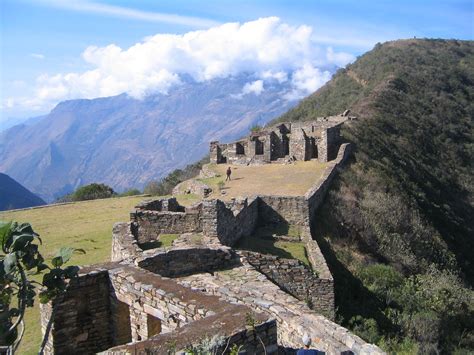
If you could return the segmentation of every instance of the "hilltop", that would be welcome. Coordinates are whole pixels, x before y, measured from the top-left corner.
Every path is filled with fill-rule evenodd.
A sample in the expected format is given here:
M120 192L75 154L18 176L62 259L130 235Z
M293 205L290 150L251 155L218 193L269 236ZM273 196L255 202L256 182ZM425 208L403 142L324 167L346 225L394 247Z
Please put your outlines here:
M47 203L37 196L13 179L6 174L0 173L0 211L5 210L31 207L43 205Z
M330 116L349 108L360 120L344 127L343 135L357 147L352 163L340 177L321 209L323 214L318 223L317 236L330 260L330 266L335 273L337 302L342 324L348 325L367 340L377 342L394 351L419 351L423 353L437 351L453 352L455 348L472 348L472 292L465 285L472 286L474 279L472 264L474 241L473 173L474 59L474 42L451 40L418 40L412 39L377 44L373 50L360 57L357 61L336 73L331 81L275 121L306 121L318 116ZM419 288L420 299L407 299L405 293L410 288ZM395 345L402 338L404 345Z

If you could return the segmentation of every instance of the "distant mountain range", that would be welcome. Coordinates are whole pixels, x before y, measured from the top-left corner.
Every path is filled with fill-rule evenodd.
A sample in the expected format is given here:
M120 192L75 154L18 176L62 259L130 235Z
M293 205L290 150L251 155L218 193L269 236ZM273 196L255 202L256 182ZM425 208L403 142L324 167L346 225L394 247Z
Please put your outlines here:
M31 192L6 174L0 173L0 211L14 209L31 207L43 205L47 203Z
M289 83L265 82L261 92L243 94L242 90L246 83L257 80L249 75L240 75L235 77L204 82L197 82L185 77L182 84L174 88L166 95L160 94L149 96L143 100L136 100L124 94L118 96L88 100L73 100L60 103L48 114L34 121L12 127L0 133L0 171L5 172L49 202L71 191L81 185L93 182L105 183L119 191L132 187L142 188L148 181L162 177L169 172L201 157L207 152L209 140L230 140L246 134L251 126L265 123L285 112L297 102L282 100L282 94L290 90Z

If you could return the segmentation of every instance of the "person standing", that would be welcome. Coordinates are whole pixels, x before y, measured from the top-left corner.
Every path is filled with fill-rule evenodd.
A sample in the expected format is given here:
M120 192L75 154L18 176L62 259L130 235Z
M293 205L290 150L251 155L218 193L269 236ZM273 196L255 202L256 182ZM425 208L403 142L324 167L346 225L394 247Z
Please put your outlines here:
M297 351L297 355L318 355L319 353L318 351L314 349L310 349L311 342L311 338L306 334L305 334L302 339L304 346L304 348Z
M230 165L227 169L226 174L227 178L226 176L226 181L230 181L231 179L231 175L232 171Z

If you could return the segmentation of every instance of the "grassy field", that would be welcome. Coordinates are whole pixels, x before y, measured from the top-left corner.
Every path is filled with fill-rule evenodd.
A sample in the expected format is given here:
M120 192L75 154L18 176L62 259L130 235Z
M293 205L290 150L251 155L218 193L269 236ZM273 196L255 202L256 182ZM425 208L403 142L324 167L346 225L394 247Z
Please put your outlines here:
M299 161L292 164L267 164L259 166L248 166L220 164L219 165L211 164L208 166L221 176L204 179L200 180L209 186L214 190L210 198L228 199L239 196L266 195L300 196L305 194L320 178L327 164L312 160L314 161ZM225 182L226 175L226 170L229 165L232 169L231 181ZM222 196L217 185L221 181L225 183L223 189L227 193Z
M86 254L73 255L70 265L86 265L104 262L110 260L112 233L112 226L117 222L125 222L130 220L129 213L137 203L148 197L138 196L125 197L79 202L75 203L9 212L0 212L0 220L23 222L28 222L41 237L43 244L40 248L42 255L49 261L61 247L66 246L84 249ZM296 258L308 264L305 248L302 243L276 241L266 238L253 238L243 240L240 246L247 249L272 253L283 257ZM36 302L35 306L27 310L25 317L26 330L19 350L19 354L37 354L41 339L39 304ZM178 195L178 200L183 206L188 206L200 199L195 195ZM159 245L150 245L150 247L169 246L178 235L172 234L164 235ZM233 183L233 192L241 192L241 182L235 185L244 170L240 167L235 171ZM306 183L313 182L319 175L314 170L313 162L309 163L304 170L311 170L313 178ZM290 235L298 235L298 230L289 229L283 234ZM246 175L245 179L257 178L250 170L250 175ZM213 178L210 182L217 184L220 178ZM258 233L268 234L268 230L262 230ZM37 275L35 280L40 280L41 275Z
M110 260L112 227L114 223L122 221L129 221L129 212L137 203L146 198L142 196L127 197L79 202L72 204L61 205L13 212L0 212L0 220L14 220L20 222L29 222L36 232L40 234L44 244L40 249L45 259L50 259L61 246L67 246L85 249L86 255L74 255L70 263L76 265L85 265L103 262ZM26 331L18 354L37 354L41 338L39 307L36 302L35 307L28 309L25 319L26 325ZM178 196L179 203L187 205L195 201L191 198ZM175 236L169 234L162 243L167 245L171 243Z

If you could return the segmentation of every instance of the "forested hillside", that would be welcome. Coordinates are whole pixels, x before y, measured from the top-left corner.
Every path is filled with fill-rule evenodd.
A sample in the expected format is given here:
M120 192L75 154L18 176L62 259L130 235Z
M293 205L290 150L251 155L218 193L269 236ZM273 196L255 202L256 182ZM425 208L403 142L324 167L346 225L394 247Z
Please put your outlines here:
M352 64L338 72L331 81L296 107L277 120L282 121L308 120L318 116L337 114L349 109L360 119L345 127L343 134L347 140L355 143L356 150L351 163L340 176L322 208L320 223L315 229L335 275L339 321L372 342L377 342L387 350L410 353L464 353L474 351L473 314L474 250L473 164L474 68L474 42L450 40L417 40L413 39L379 44Z

